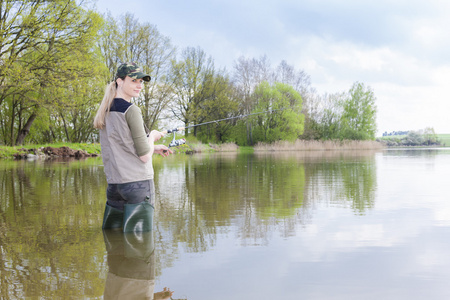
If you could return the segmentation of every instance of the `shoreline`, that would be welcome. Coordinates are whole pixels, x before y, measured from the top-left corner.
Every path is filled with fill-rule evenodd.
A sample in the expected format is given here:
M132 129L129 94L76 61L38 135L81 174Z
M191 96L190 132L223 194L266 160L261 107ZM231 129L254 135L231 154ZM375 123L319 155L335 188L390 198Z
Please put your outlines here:
M13 146L4 146L0 145L0 159L25 160L43 159L64 158L76 158L76 159L101 156L101 147L99 143L90 144L84 143L60 143L56 144L35 145ZM184 144L175 148L171 148L175 154L183 153L188 154L203 152L230 151L225 149L225 146L221 146L200 144ZM237 145L233 149L238 150Z
M216 152L274 152L297 151L326 151L357 150L374 150L404 148L408 149L421 148L425 146L387 146L375 141L346 141L342 142L332 141L310 141L298 140L294 142L281 141L270 144L259 144L252 147L248 146L240 147L233 143L228 143L219 145L213 144L204 144L198 143L192 144L188 143L175 148L171 148L175 154L186 154ZM14 146L0 146L0 159L25 160L41 159L64 158L74 158L76 159L101 156L101 149L100 144L78 144L61 143L57 144L36 145ZM432 148L449 148L444 146L434 146Z

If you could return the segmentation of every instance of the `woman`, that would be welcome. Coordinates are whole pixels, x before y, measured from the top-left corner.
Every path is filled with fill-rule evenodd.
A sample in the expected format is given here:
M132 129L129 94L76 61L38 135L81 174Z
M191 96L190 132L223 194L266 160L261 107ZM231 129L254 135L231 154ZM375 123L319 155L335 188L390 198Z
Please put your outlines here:
M114 81L107 86L104 97L94 120L94 127L100 129L100 139L102 156L107 182L107 199L102 228L123 228L123 232L151 230L154 206L154 191L152 157L154 153L167 156L173 152L166 146L153 144L165 135L161 132L153 130L149 133L146 132L141 112L137 106L131 103L131 98L139 96L144 81L150 81L150 76L142 72L134 62L128 62L119 65Z

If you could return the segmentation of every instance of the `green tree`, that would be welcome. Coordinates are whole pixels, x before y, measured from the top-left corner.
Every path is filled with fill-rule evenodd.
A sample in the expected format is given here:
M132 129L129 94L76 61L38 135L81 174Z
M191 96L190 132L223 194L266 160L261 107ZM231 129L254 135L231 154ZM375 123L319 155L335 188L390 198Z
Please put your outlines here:
M0 70L0 109L3 114L8 113L10 117L8 126L9 136L3 139L10 145L22 144L28 135L35 120L42 115L42 111L66 100L61 95L60 91L66 88L70 82L80 77L90 77L93 73L93 63L92 58L94 38L99 28L101 19L99 15L75 1L33 1L27 2L6 0L0 2L0 59L2 66ZM2 105L7 102L6 108Z
M363 83L355 82L342 102L342 114L340 124L341 125L340 132L340 139L361 140L374 140L376 132L376 115L377 109L375 103L376 99L373 92L370 87L365 87Z
M202 94L201 98L205 99L201 106L196 109L196 120L203 123L218 120L236 117L239 112L238 110L239 104L234 96L232 85L228 77L219 73L220 74L211 74L203 86L201 93ZM221 142L232 141L229 135L235 124L235 120L228 120L230 121L216 122L203 126L199 126L195 132L196 136L203 142Z
M342 104L343 100L346 95L345 93L337 93L333 94L324 96L321 103L321 110L319 116L319 127L318 125L320 139L325 140L329 140L338 139L340 135L341 125L343 110Z
M283 140L294 141L303 133L304 117L301 113L302 105L302 99L299 93L290 86L282 83L275 83L272 87L268 82L264 82L257 86L253 94L257 103L256 112L262 112L272 110L272 113L267 113L255 115L251 118L254 120L254 142L273 142L279 140Z
M423 137L427 145L434 145L438 143L438 138L436 133L435 132L434 128L430 127L426 127L423 131Z
M376 112L375 97L373 91L368 87L366 88L363 83L355 82L348 92L335 93L330 95L326 94L322 96L315 95L309 97L310 101L306 114L305 129L305 134L301 137L306 139L327 140L339 139L362 140L371 140L375 139L376 129Z
M233 80L238 98L240 98L240 107L241 113L246 114L252 112L258 104L252 94L258 85L265 81L272 85L276 83L282 83L292 87L292 89L299 93L302 99L302 114L305 116L304 129L308 131L303 134L309 138L313 137L312 130L314 123L309 124L314 118L310 116L314 111L316 104L309 99L314 99L315 90L311 88L310 78L308 74L302 70L296 70L294 66L290 65L284 60L273 69L266 55L258 59L253 59L241 57L236 61L234 67ZM253 137L253 126L251 122L246 122L246 140L245 144L250 145L254 144ZM240 132L234 135L239 136L239 140L242 140L242 133Z
M61 140L78 143L95 140L97 136L96 129L92 126L95 113L94 107L98 104L103 95L104 90L102 85L98 84L101 82L101 69L102 65L98 62L97 66L99 67L97 79L92 83L92 77L80 78L70 83L72 84L60 93L64 96L65 101L59 103L53 107L54 111L52 115L55 116L55 124L61 125L54 131L51 125L50 129L55 136L58 132L64 134L58 139L53 139L57 141Z
M239 109L241 114L249 114L254 110L257 104L252 94L256 87L261 83L265 81L269 82L273 82L273 71L267 56L264 55L259 59L252 58L252 59L241 56L234 64L233 82L235 87L236 94L240 101L240 105ZM246 140L244 145L253 145L252 130L252 123L245 119ZM242 140L242 133L241 132L233 134L238 140ZM239 128L241 127L242 122L239 122Z

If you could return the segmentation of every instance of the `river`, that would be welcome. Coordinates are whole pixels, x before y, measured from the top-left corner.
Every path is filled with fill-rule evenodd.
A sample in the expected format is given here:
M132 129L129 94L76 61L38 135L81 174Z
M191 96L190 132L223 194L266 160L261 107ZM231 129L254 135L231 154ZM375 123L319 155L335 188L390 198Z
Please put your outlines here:
M126 235L101 229L105 198L106 183L101 158L63 161L53 160L18 161L0 160L0 207L1 299L109 299L114 295L155 295L163 298L165 286L173 292L172 299L219 300L228 299L449 299L450 295L450 238L450 150L446 148L427 149L388 149L380 151L316 151L244 154L228 153L181 155L154 158L156 196L154 229L151 233Z

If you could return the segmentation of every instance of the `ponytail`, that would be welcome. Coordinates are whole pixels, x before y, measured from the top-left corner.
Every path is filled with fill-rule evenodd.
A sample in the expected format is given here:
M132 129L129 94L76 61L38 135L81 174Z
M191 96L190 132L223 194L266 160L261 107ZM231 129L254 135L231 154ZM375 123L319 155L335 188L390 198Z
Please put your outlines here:
M105 118L107 114L110 110L112 102L115 97L116 93L116 83L117 82L113 81L105 88L105 93L102 101L94 119L94 127L98 129L102 129L105 125Z

